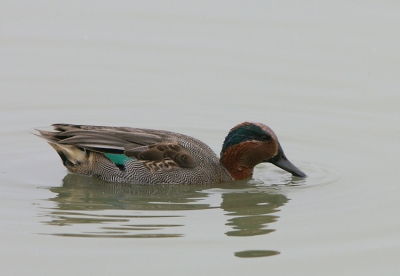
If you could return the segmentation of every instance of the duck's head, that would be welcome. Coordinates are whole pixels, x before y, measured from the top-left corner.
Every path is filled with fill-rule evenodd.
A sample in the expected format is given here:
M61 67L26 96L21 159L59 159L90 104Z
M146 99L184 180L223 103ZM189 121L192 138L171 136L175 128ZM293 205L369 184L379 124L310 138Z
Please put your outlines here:
M286 157L275 133L266 125L259 123L244 122L232 128L226 137L221 151L220 160L222 166L224 166L235 180L239 180L251 177L255 166L260 163L267 162L271 163L289 172L293 175L299 177L306 177L306 174L291 163Z

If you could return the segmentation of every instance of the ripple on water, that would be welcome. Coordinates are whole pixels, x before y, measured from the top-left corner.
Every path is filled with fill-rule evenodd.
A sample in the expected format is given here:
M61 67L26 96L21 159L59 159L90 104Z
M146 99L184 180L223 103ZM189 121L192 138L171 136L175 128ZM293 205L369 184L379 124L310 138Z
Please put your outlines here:
M304 162L302 163L297 162L300 168L307 174L307 178L294 177L289 173L268 163L264 163L257 165L254 175L254 179L250 183L260 186L281 187L287 187L299 189L307 189L329 185L333 185L339 182L342 177L339 171L332 167L320 164L312 164Z

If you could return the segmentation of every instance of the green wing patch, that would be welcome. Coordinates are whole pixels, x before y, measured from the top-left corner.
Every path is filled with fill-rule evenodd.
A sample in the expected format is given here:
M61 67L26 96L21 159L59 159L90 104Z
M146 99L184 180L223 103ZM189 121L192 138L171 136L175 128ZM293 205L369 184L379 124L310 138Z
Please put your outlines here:
M117 154L109 153L105 153L105 156L109 159L115 164L120 166L124 166L127 161L132 160L132 159L123 154Z

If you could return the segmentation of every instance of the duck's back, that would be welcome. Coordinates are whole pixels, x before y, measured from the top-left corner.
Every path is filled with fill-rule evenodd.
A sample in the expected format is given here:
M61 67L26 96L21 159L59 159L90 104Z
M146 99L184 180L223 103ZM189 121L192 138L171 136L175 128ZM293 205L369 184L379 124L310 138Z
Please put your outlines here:
M219 159L213 151L204 143L192 137L177 133L167 131L121 127L107 127L60 124L54 125L57 132L48 132L40 131L41 137L45 138L59 154L65 166L72 172L94 176L107 181L149 184L173 183L180 184L220 183L232 180L225 168L220 165Z

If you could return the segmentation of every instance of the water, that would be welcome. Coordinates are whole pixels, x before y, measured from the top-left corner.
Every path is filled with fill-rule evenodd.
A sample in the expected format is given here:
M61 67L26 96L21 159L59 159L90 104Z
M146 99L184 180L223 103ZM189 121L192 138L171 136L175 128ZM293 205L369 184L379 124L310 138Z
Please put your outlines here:
M396 2L340 2L319 4L302 1L282 3L232 2L171 3L91 2L3 2L0 14L0 86L1 100L0 239L1 247L0 266L7 275L133 274L220 275L269 275L397 275L400 249L399 226L399 115L400 62L398 48L400 41L398 30L400 5ZM29 133L53 123L73 123L140 127L171 130L197 137L219 152L223 139L231 127L246 120L264 122L276 132L289 159L310 176L304 180L297 179L269 164L257 166L253 180L206 186L143 186L109 183L86 177L67 173L54 150L41 140Z

